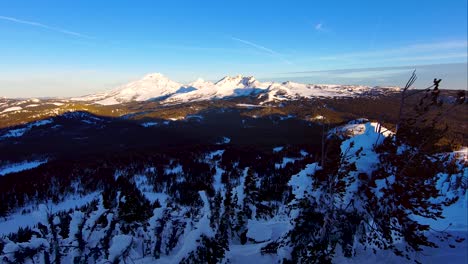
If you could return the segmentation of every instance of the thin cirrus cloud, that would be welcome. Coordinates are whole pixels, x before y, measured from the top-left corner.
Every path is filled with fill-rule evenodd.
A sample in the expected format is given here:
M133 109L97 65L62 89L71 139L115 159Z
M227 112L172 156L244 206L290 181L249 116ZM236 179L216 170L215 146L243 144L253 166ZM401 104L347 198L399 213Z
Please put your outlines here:
M43 24L38 22L24 20L12 17L4 16L0 16L0 20L8 21L10 22L27 25L31 26L45 29L72 36L82 38L91 39L93 38L84 34L73 31L68 30Z
M359 68L349 68L322 70L314 70L279 73L284 76L278 79L284 80L287 79L301 82L318 83L355 84L375 86L380 85L386 86L387 85L403 85L413 70L417 70L419 80L415 85L416 88L425 88L428 83L429 85L434 77L438 77L444 79L444 88L449 89L467 89L467 78L468 74L466 61L462 63L411 64L403 66L373 67Z
M284 58L284 55L277 52L271 49L257 44L247 40L242 39L235 37L231 37L232 40L239 42L252 47L256 49L264 52L271 56L281 59L284 63L288 64L292 64L293 63L289 61Z
M440 64L428 64L412 65L396 66L376 67L354 68L335 69L321 70L298 71L294 72L284 72L279 74L290 75L302 75L306 74L311 76L318 75L343 76L351 75L356 76L364 76L360 74L364 73L367 77L368 73L373 73L369 75L381 74L405 72L412 71L416 69L420 70L433 69L438 69L456 67L461 67L465 64L461 63L444 63Z
M321 23L319 23L315 25L315 30L320 31L324 30L323 29L323 24Z
M358 52L355 52L325 56L319 57L320 60L343 60L352 59L373 58L377 58L393 56L392 60L399 60L394 56L399 56L417 54L420 56L420 54L425 53L425 57L428 58L432 55L433 56L437 55L439 57L443 55L442 52L448 54L448 53L453 54L453 51L461 50L465 51L468 46L468 41L464 40L459 40L455 41L449 41L432 43L420 44L415 44L397 48ZM463 57L463 53L458 52L458 55L455 57ZM434 54L435 51L438 54Z
M327 33L331 33L331 31L324 23L320 22L313 25L315 31L318 32Z
M460 52L456 53L451 53L435 54L416 56L407 56L392 58L383 59L382 61L390 61L388 62L395 61L428 61L437 60L454 59L458 59L462 58L467 59L468 57L468 53L466 52Z

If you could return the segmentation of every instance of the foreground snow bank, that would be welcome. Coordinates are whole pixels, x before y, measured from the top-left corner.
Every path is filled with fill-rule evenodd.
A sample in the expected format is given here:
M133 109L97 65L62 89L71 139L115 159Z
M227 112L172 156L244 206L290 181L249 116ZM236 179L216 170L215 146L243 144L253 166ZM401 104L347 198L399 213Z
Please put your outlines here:
M131 246L133 241L133 237L129 235L117 235L112 238L112 241L111 246L109 249L109 260L113 261L114 262L118 261L120 257L122 257L125 253L125 252L129 250Z

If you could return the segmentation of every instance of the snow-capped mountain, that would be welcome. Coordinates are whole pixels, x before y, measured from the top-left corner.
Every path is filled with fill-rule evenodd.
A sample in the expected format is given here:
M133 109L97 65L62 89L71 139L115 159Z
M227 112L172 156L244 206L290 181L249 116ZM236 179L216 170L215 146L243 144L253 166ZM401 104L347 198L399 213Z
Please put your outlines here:
M198 89L202 90L209 89L215 86L215 84L213 82L207 81L201 78L199 78L193 82L189 83L189 86Z
M263 88L267 85L263 84L258 81L252 76L245 77L241 75L236 75L238 76L232 77L227 76L215 83L222 90L230 90L240 88L240 89L251 88Z
M104 93L100 93L71 99L81 101L92 101L98 104L105 105L111 105L135 101L139 101L156 100L169 103L184 102L199 100L203 100L218 99L230 97L260 95L267 101L276 101L290 99L322 97L342 97L357 96L373 92L381 93L385 90L378 87L343 85L318 85L297 83L288 81L283 83L271 82L261 82L257 80L252 76L227 76L214 83L200 79L188 84L182 84L171 80L159 73L145 75L141 80L134 81L120 87L110 92ZM398 90L398 88L393 87L389 90Z
M131 82L107 93L101 93L73 99L73 100L86 101L94 101L99 104L110 105L133 101L144 101L171 95L180 92L185 92L187 87L170 79L159 73L153 73L145 76L139 80Z

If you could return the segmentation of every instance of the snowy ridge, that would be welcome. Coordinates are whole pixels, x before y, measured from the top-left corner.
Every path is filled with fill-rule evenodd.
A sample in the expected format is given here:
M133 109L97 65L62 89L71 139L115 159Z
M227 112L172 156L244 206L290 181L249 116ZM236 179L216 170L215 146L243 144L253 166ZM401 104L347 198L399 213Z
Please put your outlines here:
M233 77L227 76L214 83L200 79L188 84L183 84L173 81L158 72L144 76L141 80L134 81L117 88L111 92L101 93L70 99L74 101L89 101L103 105L112 105L136 101L158 100L167 103L175 103L202 100L207 100L243 96L259 96L267 102L286 100L292 100L302 98L327 97L350 97L364 95L371 95L384 93L386 90L398 92L399 88L393 87L384 88L354 85L345 85L305 84L287 81L282 83L270 82L259 82L255 77L238 75Z
M4 248L0 253L0 258L16 261L15 252L21 253L24 247L39 252L24 263L46 263L44 252L54 252L54 242L59 244L62 263L72 263L80 260L84 263L168 263L284 263L285 258L289 260L295 255L292 232L296 232L302 218L311 223L311 218L305 218L304 210L321 206L325 192L320 186L319 174L325 170L305 150L297 149L292 150L289 146L277 146L269 149L276 162L264 162L283 177L288 188L279 199L259 199L259 192L272 173L261 175L252 163L241 164L235 159L230 159L232 149L220 145L215 149L203 150L192 157L207 175L196 179L200 173L188 164L172 156L163 161L144 165L136 170L121 168L115 171L114 180L123 186L111 185L108 191L99 190L84 196L72 195L55 204L22 207L27 210L22 215L19 210L0 220L0 235L28 226L39 234L40 230L34 226L40 222L48 231L41 237L32 237L26 242L14 242L8 238L3 238ZM360 118L336 129L332 132L343 136L336 150L347 160L355 164L355 169L346 171L346 179L355 178L333 204L340 210L346 210L354 198L356 210L363 210L358 181L360 173L367 174L375 170L380 161L375 146L381 144L392 133L376 123ZM466 236L467 224L467 199L462 199L444 210L445 219L436 221L427 218L417 219L436 229ZM365 249L355 246L356 255L345 257L340 245L333 256L333 263L407 263L406 259L398 257L388 251L376 249L375 253ZM454 250L448 243L442 243L439 249L425 248L414 257L423 263L445 263L450 256L451 263L466 263L466 243L458 245ZM448 197L465 195L463 191L453 187L460 175L441 175L436 188ZM374 193L384 193L391 181L389 176L387 181L378 179L376 185L371 187ZM68 229L67 236L58 232L58 239L53 238L53 232L61 227L61 220ZM186 200L175 199L184 192L190 191ZM74 210L59 217L58 212L74 208ZM134 220L128 216L139 216L147 214L145 218ZM258 161L262 163L262 155L257 155ZM207 258L216 255L216 260ZM86 208L75 208L88 204Z
M48 125L53 123L53 119L45 119L43 120L35 121L28 124L22 127L8 130L6 134L0 135L0 140L10 138L14 138L23 136L26 133L32 129L32 128L37 127Z

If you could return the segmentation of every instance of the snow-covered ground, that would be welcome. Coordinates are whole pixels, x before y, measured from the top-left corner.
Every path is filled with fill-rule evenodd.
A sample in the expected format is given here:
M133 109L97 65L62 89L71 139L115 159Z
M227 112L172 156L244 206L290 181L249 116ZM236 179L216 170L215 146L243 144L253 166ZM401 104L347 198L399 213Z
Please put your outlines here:
M265 107L261 105L246 104L240 103L239 103L235 105L237 106L251 109L254 108Z
M0 218L0 235L8 234L17 231L21 227L32 227L38 223L44 218L44 214L49 213L55 213L83 206L89 203L98 197L99 193L98 192L82 196L76 195L67 198L63 201L57 204L50 202L45 205L39 206L38 207L32 206L27 207L23 208L27 213L18 212L3 218Z
M20 111L22 110L22 107L16 106L12 107L7 108L0 112L0 114L3 113L11 112Z
M3 176L7 174L12 173L18 172L35 168L47 162L47 160L37 160L33 161L27 161L19 163L10 164L4 167L0 167L0 176Z
M23 135L34 127L45 126L43 125L51 124L53 121L50 119L46 119L42 120L36 121L28 124L23 127L15 129L11 129L6 132L5 134L0 136L0 139L4 138L19 137L23 136Z
M283 157L282 163L276 163L275 166L276 169L284 168L287 164L292 163L293 163L297 160L298 160L297 158Z
M382 142L384 138L393 133L377 123L363 121L352 122L342 128L341 132L345 131L350 137L342 143L341 149L343 154L349 156L351 161L356 161L356 167L358 171L364 172L375 166L379 162L377 157L373 150L374 145ZM467 216L468 208L468 202L466 194L465 197L461 197L456 203L444 209L443 213L444 219L433 220L414 216L419 222L430 225L432 230L439 231L445 231L453 234L457 234L468 239L468 220ZM427 248L421 253L415 256L421 263L446 263L448 257L452 263L467 263L468 259L467 240L457 245L455 249L450 248L447 242L443 243L440 248ZM370 252L359 252L358 258L347 259L343 257L336 259L336 263L402 263L403 259L395 256L392 252L380 251L375 255ZM442 184L438 189L448 196L451 196ZM382 182L377 182L377 188L382 188L386 183ZM358 150L362 153L359 158L353 156ZM443 178L439 182L445 182ZM466 176L466 168L464 173Z
M439 248L425 248L423 252L415 253L411 256L423 263L443 264L448 263L468 263L468 202L466 196L444 210L442 215L446 218L435 221L430 219L418 219L423 223L430 225L433 233L429 235L432 240L438 242L434 237L438 231L444 231L456 236L467 239L461 243L455 243L455 249L446 241L441 243ZM277 263L282 257L272 254L261 255L261 248L287 232L291 226L289 222L275 218L265 221L249 220L247 237L260 243L240 245L232 244L226 256L230 263L250 264L269 263ZM352 157L357 150L362 148L362 155L356 162L357 170L367 170L378 162L377 158L372 153L374 145L380 142L391 133L384 128L380 128L378 124L365 121L347 125L339 132L345 130L350 137L342 143L342 152ZM415 263L395 255L390 251L379 250L375 254L370 250L357 249L357 256L350 258L345 258L339 248L333 262L338 264L353 263ZM292 176L288 184L292 187L292 191L296 199L302 199L306 192L311 192L314 172L321 167L316 163L308 165L297 174ZM295 218L296 212L292 209L290 216ZM445 188L443 185L438 188ZM286 252L278 252L282 254Z
M134 176L135 184L142 194L151 202L159 201L162 205L166 204L166 200L168 199L168 195L166 193L156 192L154 191L153 186L149 184L147 176L143 175L136 175Z
M183 168L179 163L178 165L169 167L170 168L166 168L165 171L166 174L176 174L181 173L183 172Z
M151 236L145 239L154 239L155 230L166 227L164 237L170 237L175 226L170 220L173 216L178 223L184 223L173 247L167 252L161 251L160 258L156 260L148 254L143 257L141 244L137 241L144 232L140 229L133 235L119 232L117 228L110 242L109 254L103 262L120 260L125 251L129 250L133 263L178 263L196 249L200 245L201 237L214 238L214 228L210 218L214 214L213 201L205 191L195 192L194 198L201 198L202 206L197 208L174 206L174 201L165 193L155 191L153 185L149 183L149 177L144 173L156 173L156 168L150 167L140 174L133 175L130 179L146 198L152 202L159 201L162 207L153 209L153 216L148 220L147 231ZM287 234L293 227L293 219L298 216L298 209L293 206L308 193L313 193L312 186L314 173L321 168L318 163L305 164L296 174L292 175L287 184L291 187L293 197L291 201L284 202L273 217L263 219L254 217L247 219L246 228L247 243L243 245L235 239L229 241L229 248L222 263L258 264L265 263L277 263L291 252L282 248L277 254L261 254L261 248L271 242L276 241ZM98 243L107 229L93 229L98 218L105 216L111 219L112 215L106 213L100 193L94 193L81 197L73 196L60 203L26 207L25 214L18 212L0 220L0 235L15 231L20 227L32 226L43 220L46 212L56 212L84 205L99 198L99 203L96 210L85 217L83 212L74 211L70 225L70 238L74 236L80 223L84 223L83 235L91 239L89 243ZM356 162L356 170L361 171L369 170L379 161L372 149L391 133L376 123L364 121L348 124L344 131L347 136L342 143L341 150L343 155ZM467 203L466 197L445 209L443 215L447 218L436 221L424 219L434 230L445 231L458 236L467 237L468 232ZM467 241L452 247L447 243L442 243L440 248L429 248L416 255L412 256L423 263L467 263ZM333 263L409 263L404 259L396 256L390 251L379 251L375 254L370 250L356 249L358 254L351 258L344 258L339 248ZM220 160L225 150L220 149L201 155L200 160L208 161L214 170L213 179L213 189L226 199L226 188L222 181L222 176L225 171L220 167ZM242 209L248 193L244 191L249 170L248 166L242 170L240 177L233 187L231 199L237 198L237 207ZM173 160L164 169L165 174L176 174L176 180L184 177L184 167ZM301 149L299 158L284 157L281 163L275 164L276 169L280 169L292 162L303 160L309 154ZM439 189L446 193L450 190L442 179ZM283 152L284 146L278 146L272 149L278 155ZM47 240L33 239L29 243L47 243ZM9 243L7 249L14 250L18 244ZM126 177L124 173L116 173L115 177ZM168 226L161 226L162 218ZM355 155L358 150L362 155ZM126 199L120 197L120 202ZM67 260L72 258L67 256Z
M274 153L280 152L285 148L282 146L277 146L279 147L274 147L273 150Z
M217 143L218 145L225 144L229 144L231 141L232 140L228 137L222 137Z
M144 122L146 123L142 123L141 126L146 127L158 126L157 125L159 124L156 122Z
M210 237L214 236L212 228L210 226L210 219L211 212L208 198L205 191L199 191L199 195L203 202L202 214L200 219L194 225L192 229L188 225L184 232L182 242L177 245L174 249L171 255L162 257L155 261L153 258L147 258L141 259L134 263L157 263L166 264L179 263L183 258L187 257L190 252L196 250L200 237L203 235Z

